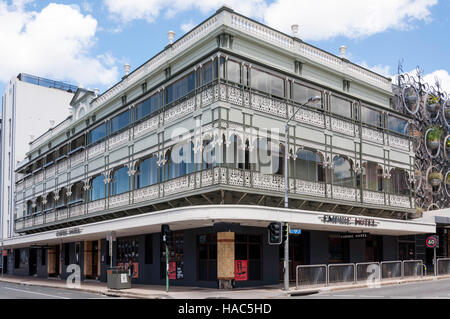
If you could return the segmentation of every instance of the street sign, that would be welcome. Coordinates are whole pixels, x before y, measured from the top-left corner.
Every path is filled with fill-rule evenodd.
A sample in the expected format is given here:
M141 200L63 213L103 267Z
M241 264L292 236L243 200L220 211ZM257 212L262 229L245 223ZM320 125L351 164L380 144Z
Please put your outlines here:
M429 248L439 248L439 237L436 235L431 235L433 236L429 236L426 240L426 246Z
M291 229L289 230L290 234L298 235L302 234L302 230L300 229Z

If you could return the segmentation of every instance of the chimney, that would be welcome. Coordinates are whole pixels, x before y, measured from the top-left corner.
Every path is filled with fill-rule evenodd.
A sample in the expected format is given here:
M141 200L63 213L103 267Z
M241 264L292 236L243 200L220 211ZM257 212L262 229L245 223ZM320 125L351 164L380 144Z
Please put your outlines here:
M169 43L172 44L173 42L173 40L175 36L175 32L173 31L169 31L168 34Z
M128 76L130 72L130 66L129 64L125 64L124 66L125 76Z
M98 97L99 93L99 89L97 88L94 89L95 97Z
M341 58L344 59L348 58L346 56L347 47L344 45L339 48Z

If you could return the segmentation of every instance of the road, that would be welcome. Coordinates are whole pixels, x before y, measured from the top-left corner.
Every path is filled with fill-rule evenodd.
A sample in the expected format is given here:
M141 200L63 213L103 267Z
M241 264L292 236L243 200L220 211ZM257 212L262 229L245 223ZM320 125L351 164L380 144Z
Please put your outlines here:
M75 290L56 288L35 286L31 286L9 283L0 282L0 299L69 299L104 299L111 298L103 295L84 292Z
M450 299L450 279L448 280L439 280L415 283L387 286L382 286L379 288L375 288L353 289L330 292L323 292L316 294L304 296L293 296L290 298L309 299L335 299L339 298L344 299Z

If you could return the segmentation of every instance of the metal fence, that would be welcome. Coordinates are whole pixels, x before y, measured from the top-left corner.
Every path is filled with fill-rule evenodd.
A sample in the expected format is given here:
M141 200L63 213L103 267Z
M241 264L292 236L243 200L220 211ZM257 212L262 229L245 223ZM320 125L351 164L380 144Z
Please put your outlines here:
M408 277L423 277L424 273L423 261L421 260L406 260L408 261L403 261L403 273L402 271L403 278Z
M437 259L437 275L450 275L450 258L443 258L441 259Z
M300 265L296 267L296 288L302 287L321 286L326 286L336 284L354 284L362 282L377 281L395 279L424 277L424 265L422 260L407 260L405 261L395 261L358 263L310 265ZM437 275L450 275L450 258L437 259L437 264L438 270Z
M296 267L296 288L298 289L299 285L302 286L323 286L327 285L328 279L327 277L328 273L327 269L327 265L300 265Z
M351 284L355 283L356 278L355 277L355 264L332 264L328 265L328 284L346 283L350 283Z
M375 280L381 280L380 264L377 262L368 262L366 263L357 263L356 266L356 282L360 282L370 280L370 279Z
M382 262L380 263L381 273L381 279L388 279L401 278L402 276L402 261L389 261L387 262Z

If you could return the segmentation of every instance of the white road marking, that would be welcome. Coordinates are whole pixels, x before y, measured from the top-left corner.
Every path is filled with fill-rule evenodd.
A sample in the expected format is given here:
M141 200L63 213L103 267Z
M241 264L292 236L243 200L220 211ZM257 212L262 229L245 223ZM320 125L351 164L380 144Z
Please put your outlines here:
M367 295L360 295L360 297L365 298L384 298L384 296Z
M52 295L41 293L29 291L26 290L16 289L8 287L5 287L3 288L15 291L23 292L33 294L41 295L49 297L65 299L71 299L69 298L60 296Z

